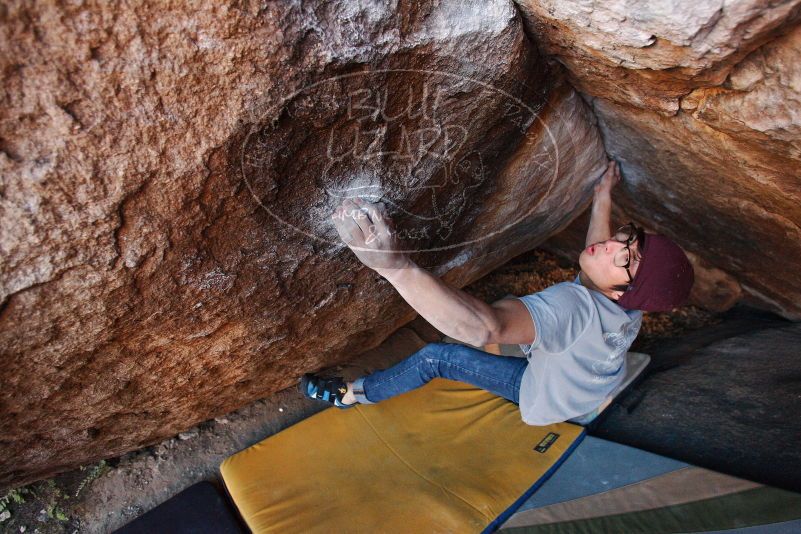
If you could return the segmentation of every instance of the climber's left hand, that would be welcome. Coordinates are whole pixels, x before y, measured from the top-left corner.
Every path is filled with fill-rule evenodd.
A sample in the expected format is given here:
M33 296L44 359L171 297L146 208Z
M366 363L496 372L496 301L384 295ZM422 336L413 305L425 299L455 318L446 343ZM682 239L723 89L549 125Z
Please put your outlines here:
M357 198L353 200L347 198L335 211L332 215L337 230L341 238L356 255L360 261L368 267L377 271L406 268L414 264L406 252L399 252L400 246L397 237L397 233L391 220L386 214L385 205L380 202L374 203Z

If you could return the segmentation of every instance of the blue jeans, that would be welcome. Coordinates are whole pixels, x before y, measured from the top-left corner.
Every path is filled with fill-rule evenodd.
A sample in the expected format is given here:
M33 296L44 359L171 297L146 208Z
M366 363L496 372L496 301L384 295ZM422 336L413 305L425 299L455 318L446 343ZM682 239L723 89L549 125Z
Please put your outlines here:
M430 343L409 357L390 368L357 379L353 384L353 392L357 401L363 404L373 404L422 386L435 377L440 377L470 384L519 404L519 391L523 373L528 363L526 358L499 356L459 344L447 343Z

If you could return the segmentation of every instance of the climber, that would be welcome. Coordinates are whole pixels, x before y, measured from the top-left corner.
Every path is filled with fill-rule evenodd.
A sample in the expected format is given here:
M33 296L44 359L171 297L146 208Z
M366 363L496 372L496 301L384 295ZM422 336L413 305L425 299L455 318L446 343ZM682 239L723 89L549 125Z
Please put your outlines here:
M445 335L478 348L490 344L519 344L527 356L523 358L496 355L457 343L431 343L392 367L346 383L341 377L326 379L313 374L305 374L298 385L303 395L347 409L358 404L373 404L423 385L436 376L468 383L517 403L524 423L543 426L593 412L625 377L625 355L639 331L643 311L668 311L685 303L694 280L693 269L682 249L665 236L647 233L632 223L610 233L610 218L612 206L611 191L620 179L618 164L611 161L595 185L591 219L584 249L579 256L580 272L574 281L558 283L532 295L503 299L489 305L418 267L405 252L398 252L395 231L382 203L372 203L359 199L343 201L332 216L339 235L362 262L386 279L421 316Z

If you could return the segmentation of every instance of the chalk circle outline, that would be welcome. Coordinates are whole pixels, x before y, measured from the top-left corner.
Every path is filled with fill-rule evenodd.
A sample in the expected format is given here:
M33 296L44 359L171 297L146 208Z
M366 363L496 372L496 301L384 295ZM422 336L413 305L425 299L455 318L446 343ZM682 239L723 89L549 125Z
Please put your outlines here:
M304 92L323 84L339 79L377 74L404 73L415 73L441 75L477 84L506 97L514 101L530 112L542 125L550 138L556 154L553 176L547 190L533 206L522 215L507 225L484 236L459 243L424 249L394 249L382 251L388 253L434 252L461 247L481 241L504 232L532 213L548 196L554 185L559 172L559 148L555 138L548 126L531 107L518 98L488 83L457 74L434 70L418 69L380 69L363 72L348 73L327 78L301 88L271 107L260 116L243 141L240 153L240 161L242 177L249 191L256 202L275 219L296 231L309 237L336 246L341 244L342 240L332 241L305 231L284 220L267 207L256 194L247 177L245 161L245 149L248 145L250 138L261 129L257 125L262 124L264 119L269 114L282 108L285 104ZM378 252L372 248L347 245L350 249L371 252Z

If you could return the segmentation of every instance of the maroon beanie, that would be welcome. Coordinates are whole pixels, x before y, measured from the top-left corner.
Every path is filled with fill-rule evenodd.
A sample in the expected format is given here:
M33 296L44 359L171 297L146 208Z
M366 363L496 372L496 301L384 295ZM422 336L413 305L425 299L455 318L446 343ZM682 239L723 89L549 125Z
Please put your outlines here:
M669 311L684 304L689 296L694 280L694 270L683 250L667 237L656 234L646 234L641 252L641 261L629 289L616 302L624 308L648 311Z

